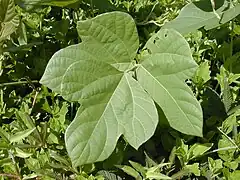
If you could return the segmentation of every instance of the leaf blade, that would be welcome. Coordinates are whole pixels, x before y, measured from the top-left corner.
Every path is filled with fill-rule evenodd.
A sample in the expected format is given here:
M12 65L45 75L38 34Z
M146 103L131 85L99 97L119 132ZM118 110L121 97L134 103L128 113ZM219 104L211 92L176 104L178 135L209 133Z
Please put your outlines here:
M139 44L138 36L136 27L134 22L131 16L126 13L116 11L116 12L105 13L94 18L83 21L79 21L77 25L78 34L82 39L84 41L93 41L103 47L106 51L106 52L110 53L117 63L122 62L127 62L131 61L135 57Z
M31 128L33 129L28 129L21 132L19 132L10 137L10 143L17 142L24 139L29 136L32 132L34 132L36 128Z
M78 113L75 119L67 130L65 138L68 151L74 165L79 165L104 160L111 154L115 147L118 139L123 134L131 145L136 149L144 142L152 136L156 128L158 120L157 112L153 102L136 81L129 75L125 73L116 88L103 102L95 101L95 105L89 106L80 113ZM146 100L140 100L133 96L131 91L137 91L134 95L140 95L146 98L148 102L141 103ZM152 109L149 114L153 117L147 118L148 114L147 112L138 107L140 106L146 107L146 109ZM144 134L140 127L145 127ZM152 123L149 124L149 118L152 118ZM138 113L134 113L137 108ZM131 125L129 120L133 121ZM76 135L79 138L75 139ZM78 146L77 149L73 146ZM139 111L141 112L138 116Z
M15 32L19 24L19 18L15 11L15 5L13 0L4 0L6 1L1 0L0 3L0 42L4 40L13 33Z
M186 34L190 32L192 32L202 27L203 27L207 30L212 29L221 25L227 22L235 17L239 14L240 10L240 4L238 4L234 7L228 9L228 4L229 2L225 0L223 1L216 1L218 8L215 14L212 10L212 6L209 0L204 0L202 1L194 2L190 3L183 8L177 18L167 23L163 26L163 28L170 29L172 28L176 30L182 34ZM219 19L216 15L216 13L221 17L220 21Z
M140 84L151 96L162 109L168 120L171 127L183 133L193 135L202 136L202 112L201 107L188 86L184 82L184 80L193 76L195 72L197 65L192 58L189 46L188 45L180 34L173 30L161 30L154 37L150 39L146 46L149 50L150 55L144 57L144 60L137 70L137 77ZM178 45L168 46L172 39L175 39L174 43ZM167 51L157 47L163 47L163 49L167 47ZM183 48L187 51L180 51L179 49Z

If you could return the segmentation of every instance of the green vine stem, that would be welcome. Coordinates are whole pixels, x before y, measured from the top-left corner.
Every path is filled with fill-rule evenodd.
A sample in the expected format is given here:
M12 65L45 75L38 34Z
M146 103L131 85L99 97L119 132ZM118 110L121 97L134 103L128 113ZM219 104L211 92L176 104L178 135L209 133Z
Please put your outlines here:
M4 83L0 84L0 87L9 86L18 85L29 84L29 81L20 81L18 82L14 82ZM31 83L38 83L40 82L36 80L32 80L34 81L31 81Z

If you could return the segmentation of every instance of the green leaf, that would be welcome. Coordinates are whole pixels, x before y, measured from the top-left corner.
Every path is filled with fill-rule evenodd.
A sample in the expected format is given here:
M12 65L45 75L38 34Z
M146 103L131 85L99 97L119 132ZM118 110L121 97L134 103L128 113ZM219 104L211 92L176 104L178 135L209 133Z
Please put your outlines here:
M35 131L36 128L32 128L34 129L28 129L21 132L19 132L10 137L10 141L11 143L20 141L24 139L30 135L33 131Z
M183 133L193 135L202 136L202 128L203 120L201 107L188 86L183 82L194 75L197 65L193 59L188 45L184 38L177 32L173 30L164 30L160 30L160 31L148 41L145 47L150 54L144 57L144 61L139 66L137 70L137 78L142 87L147 91L159 106L160 106L167 118L171 127Z
M111 58L106 55L103 57L106 52L102 49L95 48L95 45L92 43L80 43L82 44L73 45L59 51L53 55L47 66L43 76L40 82L56 92L64 95L65 92L67 100L77 101L81 98L75 96L73 91L69 96L67 90L69 89L74 90L72 86L68 86L65 82L65 87L68 89L64 89L63 82L64 79L70 78L68 74L67 78L65 74L69 72L71 73L70 68L73 70L75 67L75 71L79 65L78 71L80 70L82 71L77 73L86 73L80 78L87 79L93 68L100 67L105 68L103 69L99 68L99 70L95 69L95 79L97 79L100 73L102 77L107 76L116 75L121 73L113 68L107 63L112 60ZM78 86L77 90L86 85L83 80ZM79 77L74 75L76 79ZM119 76L116 80L120 78Z
M18 40L19 44L22 48L22 46L27 46L27 33L25 24L21 21L20 22L18 32L18 37L19 35Z
M136 179L142 179L140 175L136 170L129 166L123 165L125 166L116 166L119 168L129 175L135 178Z
M12 159L10 158L5 158L0 160L0 165L1 167L5 165L6 164L8 164L12 162Z
M183 166L187 163L189 158L188 157L189 153L188 152L188 145L184 144L183 140L178 138L176 141L177 147L175 151L175 153L180 161L181 165Z
M240 25L237 25L237 23L234 27L233 31L235 35L240 35Z
M102 175L103 176L105 180L122 180L122 178L121 177L116 175L116 174L110 172L108 171L102 170L96 173L99 175Z
M229 8L229 2L226 0L221 0L215 1L217 9L215 14L214 11L213 13L212 6L210 0L203 0L199 1L190 3L183 8L177 18L167 23L162 27L165 28L172 28L176 30L182 34L186 34L190 32L192 32L202 27L203 27L207 30L212 29L221 25L229 21L235 17L239 14L240 14L240 4L237 4L235 7ZM216 15L216 13L221 17L221 19L219 19Z
M233 103L234 102L232 93L228 82L227 78L224 78L224 87L222 88L225 88L221 91L223 91L223 102L227 113L231 108Z
M50 128L57 132L65 131L66 129L65 121L65 117L68 111L68 107L67 103L63 103L62 107L61 108L57 113L52 116L54 117L50 119L48 123L50 124Z
M232 142L224 136L221 136L223 137L219 140L218 144L218 148L220 149L222 148L226 148L226 149L225 151L218 151L218 156L223 160L227 162L229 162L233 160L234 158L235 149L231 149L227 150L227 149L228 148L233 146Z
M147 169L148 172L157 172L162 168L165 166L170 165L170 163L165 163L161 162L160 164L156 165L153 167Z
M110 79L103 84L99 84L97 89L95 89L96 93L89 99L88 103L92 103L85 106L86 103L83 103L83 107L89 106L81 112L81 108L76 116L74 121L68 128L66 134L66 146L70 156L74 165L78 165L104 160L111 154L115 147L117 141L121 134L123 134L130 145L137 149L141 144L150 138L153 134L157 125L158 119L157 112L153 102L137 82L130 75L126 74L121 78L119 83L115 89L111 89L113 86ZM102 94L96 92L98 91Z
M208 143L202 144L195 143L192 147L191 145L191 149L190 147L188 154L189 152L189 156L190 160L197 157L202 155L210 149L212 149L210 148L214 145L212 143Z
M168 176L161 173L155 172L147 172L146 174L146 178L150 179L161 180L171 180L172 178Z
M119 12L115 12L105 13L94 18L83 21L79 21L77 25L77 29L79 35L83 41L94 41L94 44L99 48L103 48L106 52L111 54L111 64L128 63L133 60L136 54L139 44L138 36L136 27L134 22L131 16L125 13Z
M142 176L143 177L145 178L145 173L147 172L145 168L140 164L132 161L129 161L129 162L132 166L132 167L138 171Z
M230 162L224 162L224 166L225 166L235 171L238 167L239 164L238 161L234 161Z
M233 129L236 124L237 126L237 122L236 115L234 114L230 116L225 120L224 121L222 125L222 129L224 133L229 134L231 132L232 132Z
M71 166L71 164L63 157L59 155L55 152L54 151L50 151L50 156L57 161L58 161L63 164L67 166Z
M54 6L63 7L67 6L71 4L73 4L81 0L17 0L17 3L21 5L21 6L38 5L36 6L43 5Z
M196 72L194 76L193 81L200 86L201 86L211 79L210 74L210 66L209 66L207 61L206 61L202 63L201 63Z
M61 94L67 100L80 102L81 106L74 120L67 129L65 136L66 147L74 166L105 160L113 151L120 136L124 135L129 144L136 149L153 135L158 122L158 117L154 102L134 78L128 73L124 73L115 68L116 64L127 63L131 63L136 54L138 46L138 38L136 29L133 19L125 13L113 12L100 15L95 18L78 23L78 31L83 41L81 44L70 46L55 53L49 63L41 80L42 84L46 85L51 89Z
M7 132L1 127L0 128L0 136L4 141L9 143L10 142L9 138L10 140L10 134Z
M192 173L197 176L201 176L200 175L199 163L193 163L195 164L187 165L184 167L184 170L188 170L190 174L191 173Z
M34 128L35 126L35 125L31 117L25 112L21 111L17 111L16 114L17 121L19 121L19 125L20 124L24 127L30 129Z
M86 62L90 59L97 61L103 61L116 67L120 67L127 64L127 68L135 56L139 45L137 32L136 27L132 18L128 14L119 12L113 12L100 15L94 18L83 21L78 22L78 32L84 43L77 45L70 46L54 54L46 68L45 72L41 80L41 83L47 86L54 91L61 94L66 90L61 89L61 83L64 75L68 69L64 67L69 67L76 63L82 62L82 64Z
M18 148L15 148L15 152L16 150L15 155L16 156L22 158L27 158L31 156L32 155L34 154L27 152L26 152Z
M114 4L110 2L112 1L106 0L100 0L102 1L96 0L86 0L84 1L90 4L92 4L92 6L96 9L98 9L98 12L109 12L113 10L116 10L116 6L112 5Z
M15 12L15 7L14 0L0 0L0 42L4 40L14 32L15 32L18 26L19 22L19 18Z
M240 74L240 52L237 52L237 53L233 55L226 59L226 61L224 63L224 68L230 72L236 74Z
M16 113L16 117L19 124L25 129L34 129L36 126L34 120L30 117L28 113L21 111L17 111ZM42 137L38 131L36 128L32 135L34 138L40 142L42 141Z
M223 168L222 161L221 159L217 159L215 160L210 157L208 157L208 160L209 168L213 173L213 174L217 173Z
M151 167L159 165L154 161L154 160L150 158L148 154L145 152L144 153L146 157L145 159L146 167L150 168Z
M240 179L240 170L237 170L235 171L230 174L230 176L229 180L235 180Z

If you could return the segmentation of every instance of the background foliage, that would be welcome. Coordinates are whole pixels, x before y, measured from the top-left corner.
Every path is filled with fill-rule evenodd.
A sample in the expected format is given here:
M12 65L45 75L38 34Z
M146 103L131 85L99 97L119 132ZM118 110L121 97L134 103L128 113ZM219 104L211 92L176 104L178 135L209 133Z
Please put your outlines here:
M204 15L194 9L198 4L180 0L100 0L64 0L58 1L46 0L42 1L34 0L0 0L0 125L0 179L7 179L144 179L239 179L240 175L239 166L240 159L239 155L240 145L239 120L240 112L239 108L240 68L240 30L239 1L216 1L214 11L210 1L199 1L209 4L209 9L204 11ZM190 46L194 59L199 66L192 80L186 81L201 104L204 117L203 138L182 134L171 128L161 120L154 135L136 151L121 137L112 155L106 161L85 165L75 169L68 156L64 141L64 134L68 125L72 122L78 108L80 104L67 102L60 96L39 83L48 62L56 51L83 41L78 36L76 27L77 21L89 19L105 12L115 11L116 10L128 13L134 18L139 36L140 49L144 47L146 41L161 28L174 28L184 35ZM203 21L192 24L196 19L184 21L189 28L182 29L182 21L186 13L192 17L208 17ZM219 27L219 16L222 23Z

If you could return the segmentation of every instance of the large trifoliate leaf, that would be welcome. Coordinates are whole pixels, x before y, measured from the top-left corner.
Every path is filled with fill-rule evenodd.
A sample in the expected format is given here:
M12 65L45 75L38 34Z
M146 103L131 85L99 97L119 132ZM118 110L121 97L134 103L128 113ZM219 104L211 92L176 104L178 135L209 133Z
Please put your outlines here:
M234 7L229 8L230 5L228 0L215 0L217 10L216 11L217 15L213 12L211 2L210 0L202 0L200 1L190 3L183 8L177 18L165 24L165 25L162 27L167 29L172 28L176 30L182 34L186 34L190 32L192 32L202 27L203 27L207 30L212 29L221 25L229 21L235 17L240 14L240 4L238 4ZM218 16L219 14L220 18L219 20Z
M138 80L141 85L151 96L162 109L168 120L171 127L183 133L193 135L202 136L202 128L203 120L201 107L188 86L183 82L187 79L192 77L197 67L197 65L192 58L190 49L184 38L177 32L173 30L167 30L165 29L160 31L148 41L145 48L150 52L148 56L144 57L144 61L140 64L137 73Z
M100 161L106 159L113 151L120 136L124 135L125 139L136 149L153 135L158 122L158 115L153 101L150 97L133 77L130 73L120 71L119 64L130 63L135 56L138 48L138 38L136 28L133 20L128 14L117 12L104 14L83 22L78 22L78 30L83 42L77 45L70 46L54 54L49 63L41 80L42 84L59 93L67 100L80 102L81 106L74 120L68 128L65 137L66 147L74 166Z
M15 12L15 7L14 0L0 0L0 42L6 39L10 35L14 32L15 32L17 28L19 23L19 19L16 13Z

